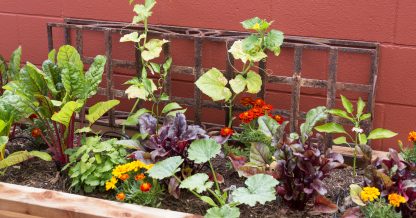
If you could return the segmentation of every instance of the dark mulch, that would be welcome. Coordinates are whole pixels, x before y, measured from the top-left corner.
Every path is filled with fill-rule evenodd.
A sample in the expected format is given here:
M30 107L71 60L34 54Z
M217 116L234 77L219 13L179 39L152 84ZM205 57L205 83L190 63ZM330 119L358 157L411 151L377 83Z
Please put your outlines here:
M32 159L17 166L9 168L4 176L0 176L0 181L15 184L54 190L67 192L71 192L68 188L69 181L67 177L59 174L53 162L47 162L35 159ZM331 174L332 176L324 181L328 190L327 196L340 206L343 204L343 199L348 192L350 184L362 182L362 176L352 177L352 170L349 166L348 168L336 170ZM279 199L264 205L259 205L255 207L240 206L241 213L241 217L287 217L301 218L313 217L305 211L294 211L285 206ZM182 191L180 199L176 199L169 195L166 196L162 203L161 208L196 214L204 214L208 208L206 204L199 200L188 192ZM213 163L215 168L224 176L225 182L221 187L229 187L232 185L239 187L244 186L244 179L238 177L237 173L227 167L225 159L217 158ZM24 148L23 144L28 143L21 140L17 140L9 145L9 148ZM88 196L103 198L109 198L111 195L99 193L88 194ZM322 215L317 217L339 217L340 213L333 215ZM309 208L313 205L308 205Z

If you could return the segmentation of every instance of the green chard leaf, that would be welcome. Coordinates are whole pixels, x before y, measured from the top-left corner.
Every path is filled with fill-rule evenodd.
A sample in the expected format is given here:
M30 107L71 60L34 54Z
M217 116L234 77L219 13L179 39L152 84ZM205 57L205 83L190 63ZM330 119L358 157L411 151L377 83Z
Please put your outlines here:
M91 126L106 113L114 107L118 105L121 102L118 100L108 100L110 101L103 102L99 102L96 104L90 107L88 111L89 112L87 116L86 114L86 119L90 122L90 126Z

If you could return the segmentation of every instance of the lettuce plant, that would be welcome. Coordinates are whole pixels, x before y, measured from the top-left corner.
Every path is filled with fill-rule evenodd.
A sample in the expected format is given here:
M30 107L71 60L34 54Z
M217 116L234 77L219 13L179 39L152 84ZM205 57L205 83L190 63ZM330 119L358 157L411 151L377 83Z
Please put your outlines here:
M126 158L127 152L123 146L118 144L116 139L113 139L102 142L100 137L87 137L84 141L81 146L71 149L67 149L65 153L69 155L69 163L62 169L64 170L69 169L68 174L71 180L71 187L77 192L81 190L81 189L88 193L93 191L98 188L103 189L105 182L111 178L111 173L114 167L117 165L126 163Z
M211 163L211 159L217 156L221 150L221 145L217 143L212 139L202 139L194 141L190 146L188 158L198 164L203 164L207 163L210 167L213 178L211 182L208 175L204 173L198 173L186 178L182 181L176 174L180 171L180 167L184 160L182 157L178 156L171 157L155 164L153 168L148 171L150 177L161 180L167 178L173 177L180 183L179 187L188 190L201 200L211 206L207 211L205 217L222 217L233 218L241 216L238 205L243 204L254 206L258 203L263 204L268 201L272 201L276 199L275 186L280 183L270 175L260 174L248 178L245 183L247 187L240 187L229 193L225 191L221 190L216 173Z
M362 122L366 120L371 119L371 113L363 113L366 105L364 101L360 98L358 99L356 107L356 111L354 114L354 106L346 97L341 95L342 104L345 110L339 109L332 109L328 110L328 113L334 116L348 120L349 122L353 124L352 132L353 134L348 133L341 124L334 122L327 123L320 126L315 127L316 130L320 132L342 134L346 136L341 136L333 140L334 144L346 144L349 146L354 148L353 173L356 176L356 160L358 152L358 147L364 153L364 157L367 161L371 161L371 148L367 144L368 140L391 138L398 134L386 129L378 128L372 130L367 136L364 132L362 127Z
M84 65L79 54L75 48L68 45L63 45L57 54L54 50L49 54L48 59L43 64L41 69L28 62L20 71L18 78L10 82L4 86L9 95L9 99L15 99L20 104L12 105L17 110L24 110L26 117L34 113L37 117L37 122L41 122L41 126L46 127L40 135L43 140L48 146L58 164L64 164L68 161L68 157L63 152L68 148L72 148L80 144L80 138L75 143L75 135L76 131L75 120L75 114L81 112L87 100L96 94L99 85L102 79L106 58L103 56L97 56L88 71L84 72ZM87 119L91 125L110 109L119 103L118 99L105 102L100 102L89 108ZM81 128L85 120L81 120Z
M259 62L267 58L266 52L267 50L273 52L277 57L280 53L280 47L283 43L283 32L276 30L268 30L270 26L273 22L268 22L257 17L250 19L242 22L242 26L247 30L255 32L244 39L234 42L229 51L235 59L241 60L244 63L242 69L238 71L234 78L228 81L226 77L216 68L212 68L201 76L195 83L200 90L214 101L225 101L226 107L228 107L230 120L227 127L232 128L233 116L233 105L235 100L238 95L244 92L255 94L261 90L262 82L261 76L253 70L255 63Z
M406 204L400 207L404 215L407 215L411 216L412 211L416 210L416 169L414 164L401 159L396 150L390 148L389 153L389 158L381 160L382 159L376 159L372 164L368 166L365 172L365 185L377 187L381 191L381 196L385 197L392 193L396 193L402 196L406 199Z

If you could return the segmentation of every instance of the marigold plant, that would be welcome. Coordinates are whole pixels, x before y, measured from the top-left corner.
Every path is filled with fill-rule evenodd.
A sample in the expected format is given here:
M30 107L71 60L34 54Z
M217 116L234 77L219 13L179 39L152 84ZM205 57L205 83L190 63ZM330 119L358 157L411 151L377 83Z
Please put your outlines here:
M163 190L158 181L147 176L147 171L153 167L153 164L146 164L140 161L134 161L129 163L117 166L113 169L112 174L112 178L106 182L106 191L115 190L116 192L115 198L119 201L138 204L143 205L147 205L155 207L159 206Z

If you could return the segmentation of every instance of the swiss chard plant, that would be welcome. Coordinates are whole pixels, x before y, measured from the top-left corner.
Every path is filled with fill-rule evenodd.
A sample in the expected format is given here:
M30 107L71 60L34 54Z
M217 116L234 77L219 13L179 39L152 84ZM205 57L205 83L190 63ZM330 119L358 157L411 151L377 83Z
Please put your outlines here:
M258 203L262 204L276 199L276 195L275 186L280 183L270 175L260 174L248 178L245 183L247 187L240 187L229 193L221 189L216 173L212 164L211 159L217 156L221 150L221 145L217 143L212 139L202 139L194 141L190 146L188 158L198 164L202 164L209 163L213 182L209 180L210 176L204 173L198 173L181 180L176 174L181 171L180 167L184 161L183 157L177 156L171 157L155 164L148 172L150 177L161 180L167 178L173 177L178 181L180 188L188 190L201 200L211 206L207 211L205 217L211 218L216 217L231 218L235 218L240 216L238 205L243 204L254 206Z
M117 144L117 139L113 139L102 142L100 137L86 137L81 146L71 149L67 149L65 153L69 155L69 163L62 169L64 170L69 169L68 174L71 180L71 188L77 192L82 190L88 193L100 188L103 192L105 184L112 176L111 173L115 166L126 163L127 150L121 145Z
M262 84L261 76L253 70L256 63L261 61L267 58L266 51L272 51L277 57L280 53L280 46L282 45L284 36L282 32L274 29L269 30L270 25L274 22L268 22L257 17L242 22L242 26L247 30L255 32L244 39L234 42L229 51L233 55L234 59L240 60L244 63L241 70L235 69L237 72L233 79L228 81L219 69L213 68L202 75L195 83L198 88L205 94L209 96L214 101L225 101L226 108L228 106L230 120L228 124L228 128L232 128L233 118L233 108L234 102L237 96L242 93L256 94L261 90Z
M0 123L0 175L4 174L8 167L18 164L31 158L36 157L46 161L51 161L52 159L48 153L39 151L26 151L28 150L21 151L17 151L8 155L6 147L9 140L9 135L11 127L14 121L15 113L12 109L12 107L7 107L7 102L3 101L3 95L0 99L0 118L1 116Z
M9 63L7 64L6 60L0 54L0 86L2 87L10 81L11 81L18 77L18 75L20 70L21 60L22 50L20 46L11 54L10 60L9 58ZM0 95L3 94L3 90L4 89L0 88Z
M366 105L364 101L360 98L358 99L357 104L355 110L352 102L345 97L341 95L343 109L329 109L328 113L336 117L341 118L346 120L353 125L352 133L347 132L341 124L334 122L327 123L320 126L315 127L316 130L320 132L327 133L342 134L345 136L341 136L333 140L333 144L346 144L349 146L354 148L354 152L353 167L354 175L356 175L356 160L358 153L359 148L363 153L364 157L367 161L366 162L371 161L371 156L372 150L367 144L368 140L382 139L389 138L396 136L398 134L389 130L381 128L377 128L373 130L367 135L364 131L362 127L364 121L371 119L371 113L364 113L364 109Z
M20 103L15 105L15 110L26 110L26 116L35 115L37 119L30 119L36 127L39 125L45 128L38 133L43 140L48 146L53 155L54 159L61 165L66 163L69 159L63 152L68 148L72 148L80 144L81 137L75 142L75 135L76 131L75 118L77 113L83 114L83 109L88 99L96 94L99 85L102 79L106 58L103 56L96 56L88 71L84 72L84 65L79 54L75 48L69 45L65 45L60 48L57 54L54 50L50 52L48 59L42 65L42 69L28 62L20 71L18 79L13 80L3 87L11 93L9 98L16 99ZM87 116L85 116L91 125L110 109L119 103L118 99L105 102L100 102L89 108ZM83 115L81 115L81 124L78 128L82 128L84 123Z
M130 85L125 92L129 99L137 99L127 119L123 124L123 134L125 131L125 126L134 126L138 124L138 118L143 114L141 110L136 110L140 100L152 102L152 107L150 112L158 121L166 110L184 113L186 110L174 102L168 104L162 109L161 104L168 102L170 98L166 92L165 85L168 74L171 67L172 61L172 57L166 57L163 63L159 64L154 60L160 57L164 44L170 42L164 39L150 39L148 36L148 19L152 14L152 10L156 3L156 0L146 0L144 4L135 4L133 11L137 14L133 18L132 24L142 24L144 28L143 33L134 32L124 35L120 40L120 42L133 42L140 53L140 64L142 67L140 77L135 77L124 84ZM149 77L150 75L157 78L156 84L153 79Z

